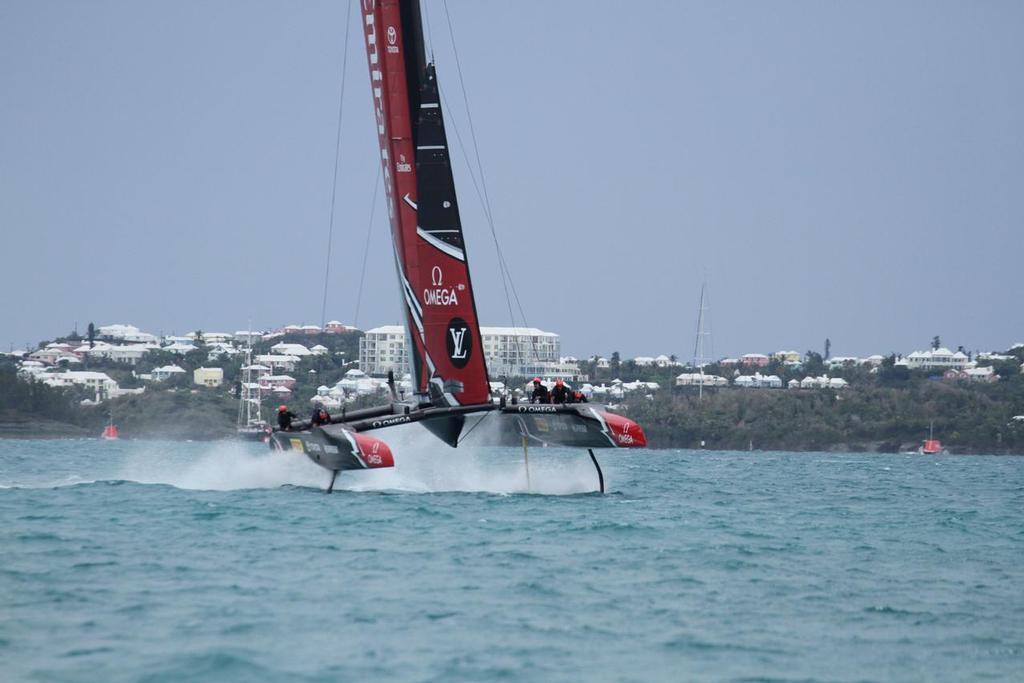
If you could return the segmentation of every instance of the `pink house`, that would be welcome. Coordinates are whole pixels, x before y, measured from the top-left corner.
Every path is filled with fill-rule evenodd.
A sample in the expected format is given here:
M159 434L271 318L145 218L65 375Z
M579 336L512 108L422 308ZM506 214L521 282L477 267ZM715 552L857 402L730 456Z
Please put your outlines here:
M741 362L744 366L751 367L766 367L769 363L769 359L768 355L752 353L741 356Z

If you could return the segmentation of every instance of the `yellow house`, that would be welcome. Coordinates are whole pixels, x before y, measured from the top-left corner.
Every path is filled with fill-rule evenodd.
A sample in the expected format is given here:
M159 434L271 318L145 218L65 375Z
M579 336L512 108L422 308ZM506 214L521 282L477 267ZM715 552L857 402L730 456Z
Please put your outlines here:
M201 367L194 370L193 375L194 384L210 387L220 387L223 383L224 373L222 368L209 368Z
M772 354L772 359L787 363L797 363L801 362L802 356L798 351L779 351Z

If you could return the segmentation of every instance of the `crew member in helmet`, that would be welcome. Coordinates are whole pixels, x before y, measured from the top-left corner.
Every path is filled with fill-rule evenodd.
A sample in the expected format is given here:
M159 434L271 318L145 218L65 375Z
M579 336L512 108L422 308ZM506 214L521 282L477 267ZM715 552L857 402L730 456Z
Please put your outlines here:
M574 392L573 397L574 402L579 403L584 403L588 402L587 397L580 391L578 390Z
M533 381L534 388L530 400L531 403L535 403L546 404L550 402L550 397L547 387L543 384L539 378L534 378Z
M296 415L290 411L286 405L282 405L278 407L277 418L277 422L280 431L289 431L291 428L292 422Z
M556 379L555 386L551 392L551 402L557 404L563 404L569 402L569 390L564 383L562 379Z
M316 406L313 411L310 421L313 426L321 426L326 424L330 424L330 417L326 410L321 406Z

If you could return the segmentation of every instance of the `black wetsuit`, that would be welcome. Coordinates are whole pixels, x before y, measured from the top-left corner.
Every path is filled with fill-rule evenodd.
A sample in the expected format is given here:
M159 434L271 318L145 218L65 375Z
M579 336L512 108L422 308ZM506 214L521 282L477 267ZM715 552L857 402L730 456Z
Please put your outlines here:
M556 385L551 392L551 402L557 404L563 404L568 402L569 394L568 388L563 384L561 385Z
M291 411L287 411L278 412L277 417L278 426L280 431L289 431L291 427L292 421L296 416Z
M546 404L550 402L550 398L548 390L546 386L542 384L535 384L535 386L530 401L532 403L537 403Z
M311 419L310 418L311 425L320 426L330 423L330 416L324 409L317 409L313 411Z

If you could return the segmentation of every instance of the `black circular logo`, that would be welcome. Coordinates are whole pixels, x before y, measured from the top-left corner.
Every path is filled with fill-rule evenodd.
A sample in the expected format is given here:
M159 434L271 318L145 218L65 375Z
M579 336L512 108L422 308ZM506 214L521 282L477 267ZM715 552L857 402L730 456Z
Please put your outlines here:
M462 318L454 318L449 322L446 339L448 355L454 367L460 369L465 367L469 361L472 349L472 338L468 324Z

